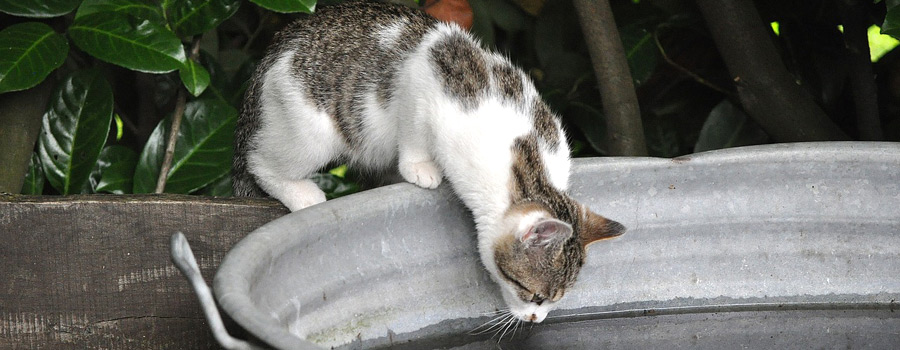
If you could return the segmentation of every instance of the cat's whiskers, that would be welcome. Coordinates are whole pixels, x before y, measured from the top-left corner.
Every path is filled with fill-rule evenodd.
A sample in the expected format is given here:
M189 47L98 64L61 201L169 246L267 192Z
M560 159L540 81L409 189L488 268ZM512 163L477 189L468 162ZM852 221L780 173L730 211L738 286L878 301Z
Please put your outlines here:
M498 327L504 324L505 319L509 318L513 314L507 309L502 310L498 310L492 315L485 315L488 316L492 316L496 315L495 317L473 329L469 334L474 335L478 335L483 334L489 332ZM479 331L479 330L486 326L489 326L484 329Z
M512 313L505 315L505 317L500 321L496 323L495 327L496 327L491 338L493 338L499 335L510 323L515 317ZM499 339L498 342L499 344Z
M500 333L500 335L497 342L500 343L505 335L512 329L514 330L518 325L522 321L518 318L511 314L509 318L505 319L506 326L503 329L502 334L498 329L497 333ZM510 334L514 334L514 332Z
M481 316L494 316L496 315L508 313L510 311L507 309L496 309L494 310L481 313Z
M508 334L512 338L520 327L523 322L508 309L503 309L485 313L484 316L493 316L493 318L475 328L468 333L471 335L478 335L490 332L494 334L490 338L498 337L497 338L498 345Z

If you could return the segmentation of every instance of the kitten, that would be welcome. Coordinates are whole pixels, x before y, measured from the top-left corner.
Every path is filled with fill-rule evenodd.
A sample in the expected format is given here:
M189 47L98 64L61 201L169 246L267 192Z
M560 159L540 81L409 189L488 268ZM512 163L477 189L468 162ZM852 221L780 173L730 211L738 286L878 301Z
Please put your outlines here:
M335 160L369 171L396 168L405 180L425 188L436 188L445 177L475 218L478 235L478 248L484 265L499 286L511 313L525 321L540 322L573 284L585 258L585 246L595 241L624 234L625 226L596 214L566 195L570 168L569 149L559 119L546 107L529 78L501 55L483 50L474 38L454 24L442 23L414 9L381 3L355 2L324 8L280 31L258 68L247 94L236 133L234 167L234 192L240 196L272 196L294 211L325 201L325 195L308 177Z

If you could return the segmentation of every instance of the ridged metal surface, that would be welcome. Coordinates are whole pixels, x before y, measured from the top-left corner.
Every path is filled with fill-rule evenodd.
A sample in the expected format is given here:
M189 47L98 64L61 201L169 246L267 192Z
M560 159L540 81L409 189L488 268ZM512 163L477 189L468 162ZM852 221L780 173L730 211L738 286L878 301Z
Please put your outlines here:
M570 349L619 348L714 348L746 346L761 348L859 347L890 348L900 343L900 265L900 144L844 142L770 145L708 152L675 159L633 158L576 159L569 192L598 212L623 223L630 229L623 237L593 244L578 282L543 324L521 326L498 343L501 348L541 348L552 345ZM251 233L226 256L215 278L214 291L223 309L242 326L275 348L290 349L339 346L346 348L496 348L499 340L490 334L472 335L468 333L491 318L482 315L504 306L498 290L481 266L475 248L475 235L470 215L446 187L429 191L407 184L397 184L338 199L285 216Z

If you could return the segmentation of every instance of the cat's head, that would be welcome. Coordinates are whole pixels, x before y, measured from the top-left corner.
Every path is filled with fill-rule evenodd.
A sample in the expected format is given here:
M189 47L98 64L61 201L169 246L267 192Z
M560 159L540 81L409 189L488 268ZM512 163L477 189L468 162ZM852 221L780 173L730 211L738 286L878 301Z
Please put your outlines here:
M588 245L596 241L621 235L625 232L625 227L617 222L605 218L592 212L582 205L577 205L579 213L572 222L565 222L557 219L547 210L538 205L526 204L513 207L505 215L501 231L492 243L492 256L496 271L492 274L501 287L503 296L511 313L523 321L542 322L547 314L573 284L585 260L585 250Z

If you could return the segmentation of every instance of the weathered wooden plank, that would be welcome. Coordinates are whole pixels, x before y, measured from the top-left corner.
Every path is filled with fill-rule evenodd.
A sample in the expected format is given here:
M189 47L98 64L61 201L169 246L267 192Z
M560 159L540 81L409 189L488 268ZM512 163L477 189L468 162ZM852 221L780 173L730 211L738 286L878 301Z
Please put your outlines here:
M0 342L0 349L201 349L218 348L209 331L193 292L169 258L169 238L176 231L184 232L192 246L204 277L210 282L224 254L245 235L263 224L287 213L285 208L274 200L161 195L99 195L63 197L0 195Z

